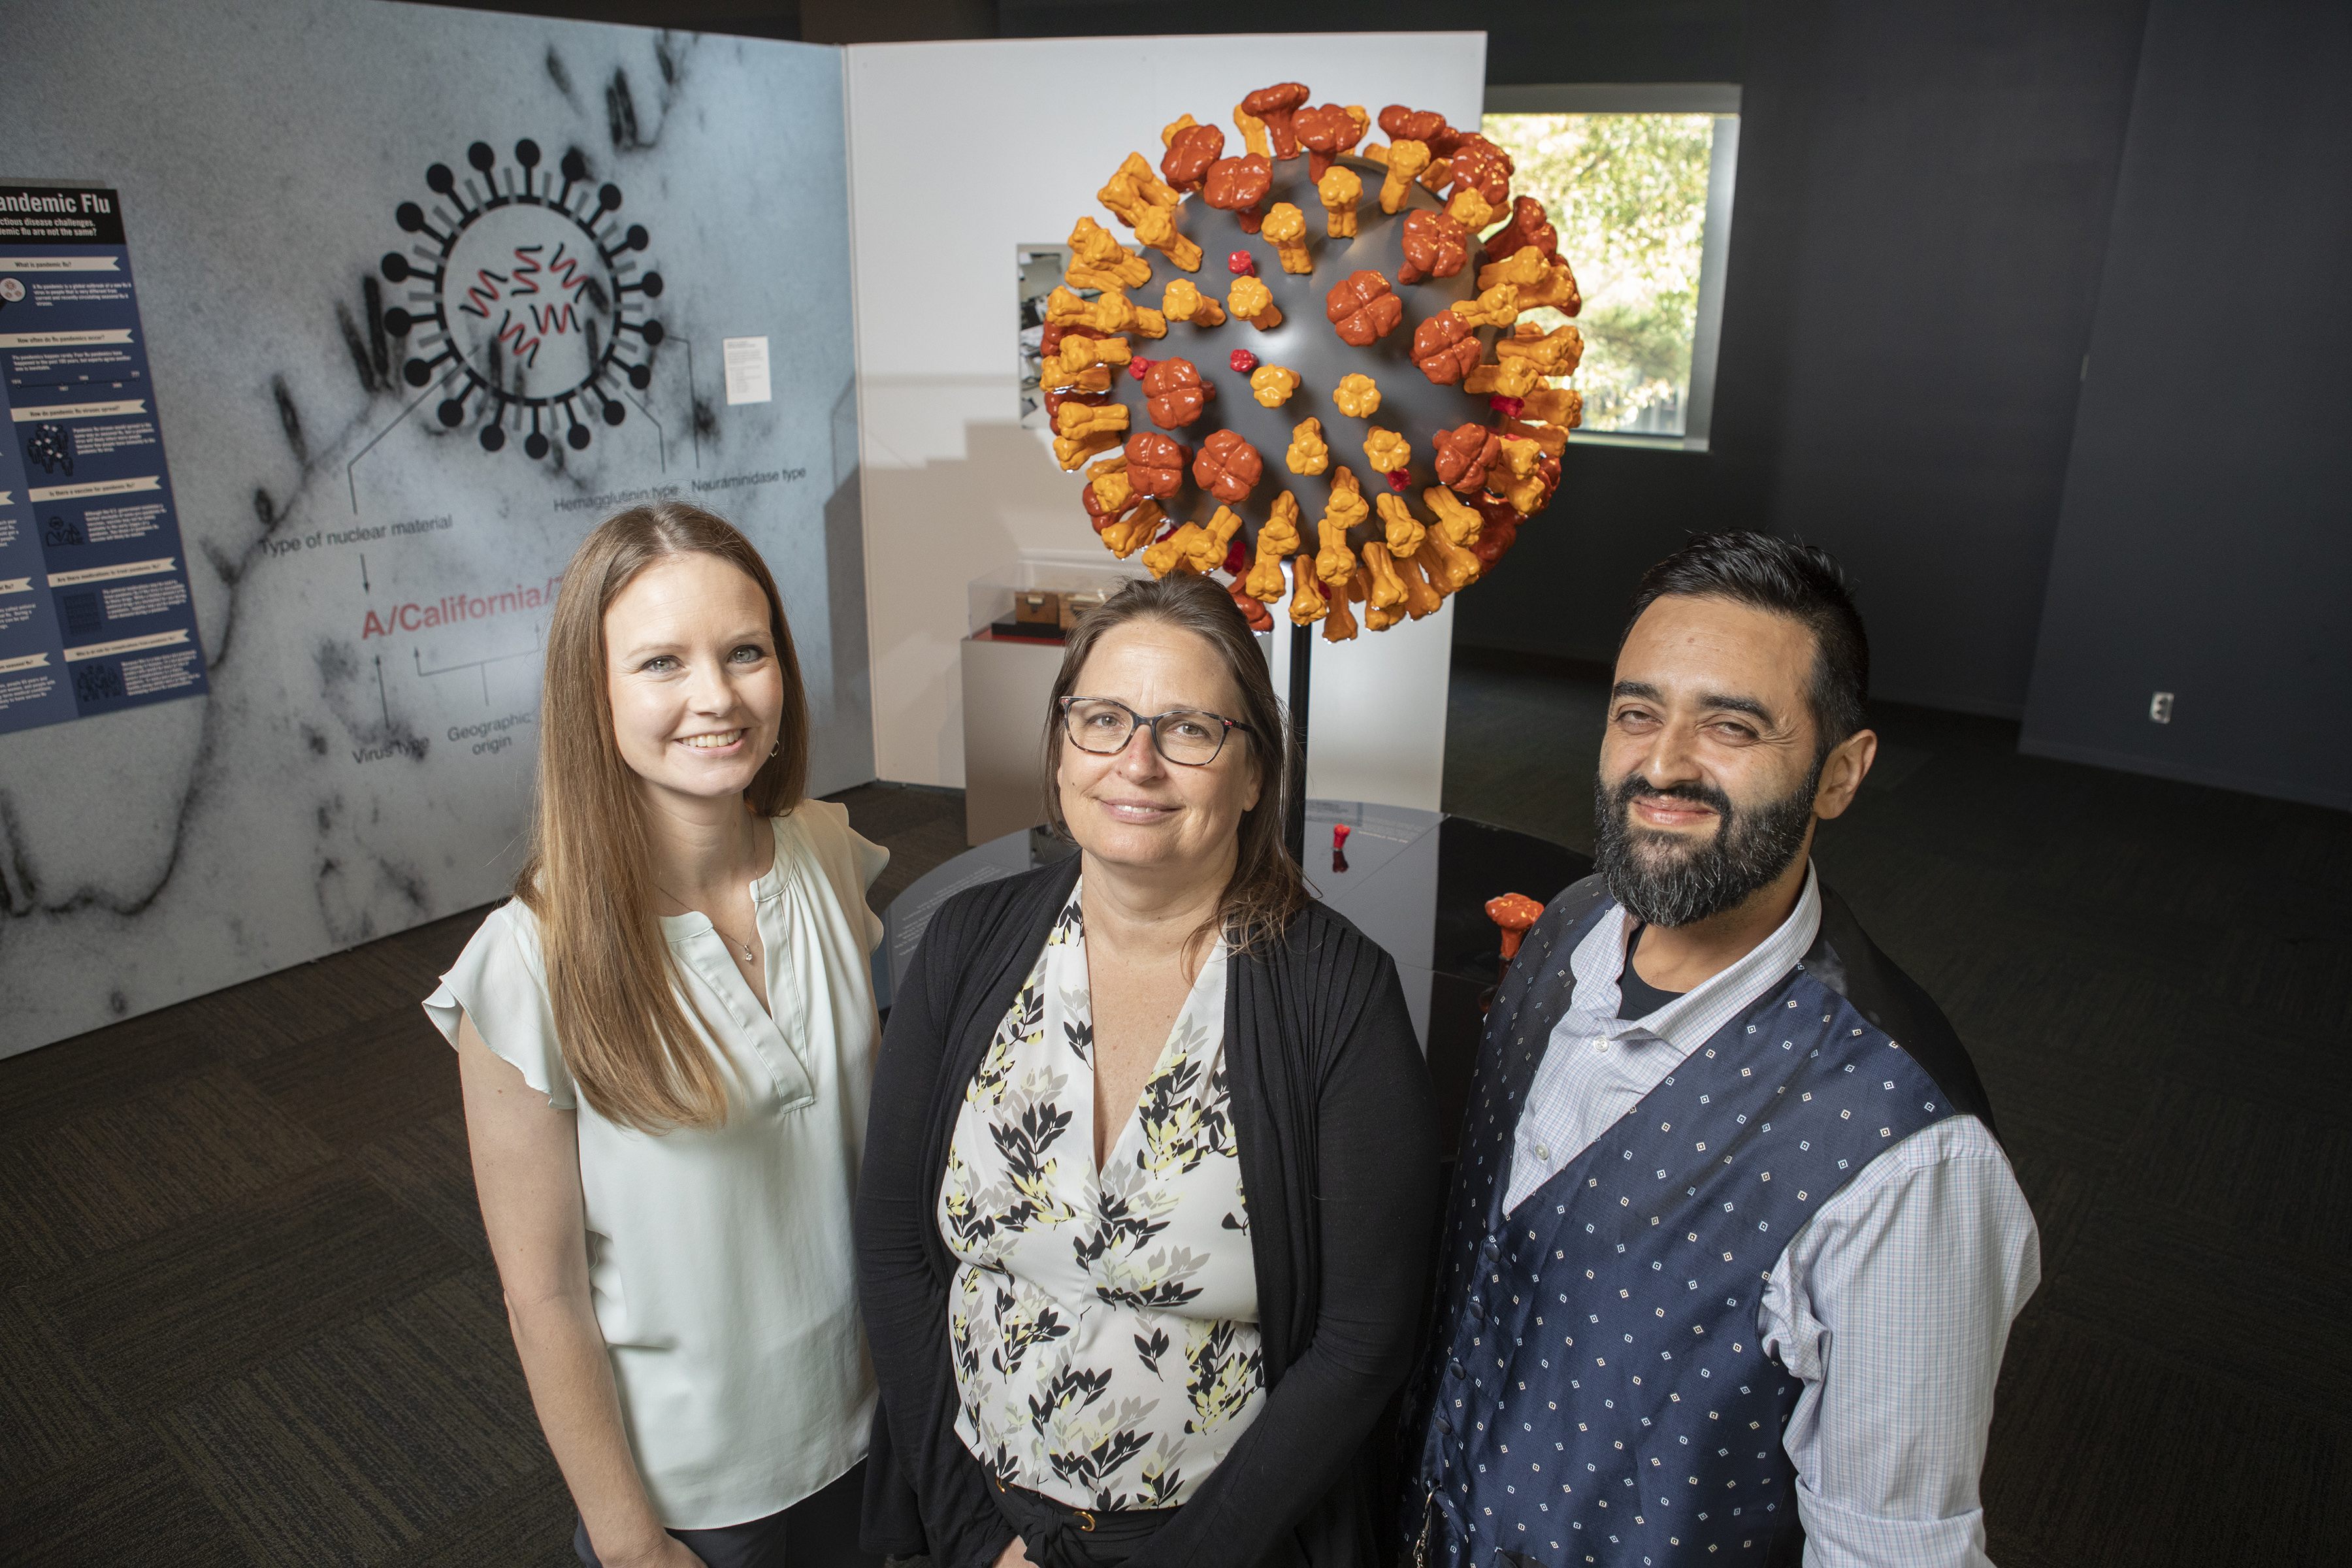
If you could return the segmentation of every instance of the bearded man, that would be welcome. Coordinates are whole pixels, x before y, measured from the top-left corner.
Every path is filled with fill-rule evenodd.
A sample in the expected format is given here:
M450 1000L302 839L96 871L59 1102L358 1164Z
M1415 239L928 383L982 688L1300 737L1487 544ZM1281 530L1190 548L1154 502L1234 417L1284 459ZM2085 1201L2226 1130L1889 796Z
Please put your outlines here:
M2009 1324L2039 1281L2039 1240L1968 1055L1935 1005L1874 945L1810 861L1817 826L1848 810L1878 748L1864 722L1867 640L1843 575L1823 551L1757 533L1702 536L1644 574L1620 647L1595 792L1598 873L1559 896L1527 936L1488 1012L1444 1238L1437 1308L1404 1434L1406 1561L1472 1568L1805 1563L1812 1568L1952 1568L1986 1563L1978 1482Z

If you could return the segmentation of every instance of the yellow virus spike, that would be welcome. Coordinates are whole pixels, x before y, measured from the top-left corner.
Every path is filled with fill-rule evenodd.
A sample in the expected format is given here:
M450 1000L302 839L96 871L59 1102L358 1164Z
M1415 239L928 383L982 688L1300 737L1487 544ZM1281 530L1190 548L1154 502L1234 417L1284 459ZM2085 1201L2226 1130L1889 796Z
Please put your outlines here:
M1508 283L1523 288L1537 284L1546 277L1549 269L1546 256L1538 247L1528 244L1504 259L1483 266L1477 276L1477 285L1482 293L1500 283Z
M1381 194L1381 205L1384 213L1392 215L1400 210L1413 182L1429 164L1431 158L1430 149L1423 143L1408 139L1392 142L1388 151L1387 174Z
M1197 125L1198 121L1189 112L1182 115L1175 121L1163 128L1160 134L1164 150L1171 147L1176 136L1182 132Z
M1364 449L1368 462L1374 472L1385 475L1408 468L1411 460L1410 442L1398 432L1376 426L1365 436Z
M1541 372L1535 361L1525 359L1506 359L1497 363L1483 364L1474 368L1465 379L1463 384L1466 393L1490 395L1525 398L1539 384Z
M1403 604L1405 597L1405 589L1390 552L1383 542L1370 541L1362 547L1361 557L1365 569L1370 575L1369 602L1375 609Z
M1107 525L1099 533L1104 544L1121 559L1127 559L1150 542L1166 521L1166 515L1155 500L1146 500L1139 505L1125 521Z
M1105 429L1079 437L1057 437L1054 443L1055 457L1065 471L1073 471L1081 467L1094 455L1119 444L1119 438L1115 431Z
M1260 331L1267 331L1281 324L1283 314L1272 300L1271 292L1264 282L1253 275L1238 278L1227 294L1227 306L1233 315L1247 322Z
M1446 213L1475 233L1494 221L1495 210L1479 191L1465 187L1455 194L1447 204Z
M1356 574L1356 561L1348 538L1349 529L1368 517L1370 510L1354 486L1352 475L1343 467L1336 471L1332 492L1325 514L1318 526L1319 547L1316 559L1316 573L1326 584L1343 585Z
M1263 406L1272 408L1282 406L1296 391L1300 384L1300 379L1297 374L1285 367L1274 365L1262 365L1252 373L1249 383L1254 398Z
M1171 209L1151 205L1143 209L1134 226L1138 239L1146 246L1165 254L1171 265L1188 272L1198 271L1202 258L1202 248L1181 232Z
M1332 400L1341 412L1353 418L1369 418L1381 407L1381 395L1372 377L1360 373L1351 373L1344 377L1333 391Z
M1474 552L1448 539L1443 528L1430 530L1416 555L1432 586L1444 595L1451 595L1476 581L1481 574L1481 564Z
M1519 310L1516 286L1507 283L1501 283L1485 290L1474 300L1455 301L1450 309L1471 326L1511 327L1516 323Z
M1081 217L1068 237L1076 264L1068 271L1069 281L1081 288L1137 287L1150 280L1150 265L1090 217Z
M1329 606L1315 572L1313 559L1302 553L1292 557L1289 563L1293 585L1288 612L1294 626L1305 627L1324 617Z
M1089 487L1100 510L1106 513L1117 513L1126 509L1134 499L1132 482L1129 476L1123 470L1097 476L1089 480Z
M1541 376L1562 376L1573 374L1580 361L1584 344L1577 326L1565 323L1547 333L1531 322L1518 327L1512 337L1496 341L1496 353L1500 361L1527 360L1534 364Z
M1289 274L1311 274L1315 268L1306 237L1306 220L1301 209L1291 203L1277 203L1267 211L1261 227L1261 236L1276 247L1283 269Z
M1286 490L1278 492L1271 507L1269 520L1261 530L1261 545L1269 536L1275 541L1274 551L1278 557L1286 557L1301 548L1300 526L1302 515L1299 504L1294 496Z
M1098 432L1122 432L1128 427L1129 411L1125 405L1117 404L1097 405L1071 401L1061 405L1055 421L1056 433L1061 436L1074 438L1088 437Z
M1143 563L1155 578L1164 578L1173 571L1189 569L1188 563L1194 553L1196 546L1207 537L1199 523L1188 521L1181 525L1166 538L1150 546L1143 553Z
M1394 564L1405 592L1402 606L1412 618L1420 619L1442 607L1444 595L1425 580L1417 557L1399 554L1394 557Z
M1378 495L1375 505L1385 529L1385 544L1391 554L1400 560L1411 555L1420 549L1427 531L1424 526L1412 512L1404 498L1392 492Z
M1183 321L1197 327L1209 328L1223 324L1226 318L1223 306L1213 298L1201 292L1192 281L1180 279L1170 282L1163 293L1162 310L1167 319Z
M1353 237L1359 234L1358 207L1362 193L1361 180L1355 173L1334 163L1317 184L1318 196L1327 214L1327 235L1333 239Z
M1247 153L1272 159L1273 151L1269 136L1263 120L1247 113L1242 103L1237 103L1233 110L1234 121L1243 135Z
M1299 539L1297 525L1298 511L1296 500L1286 491L1277 496L1270 521L1260 530L1254 563L1244 582L1244 591L1268 605L1279 601L1286 588L1280 563L1298 548Z
M1350 601L1361 603L1360 578L1352 584L1334 584L1323 624L1325 639L1333 643L1354 639L1358 634L1358 625L1349 609ZM1325 583L1333 583L1328 575L1321 573L1318 567L1318 574Z
M1521 288L1519 302L1523 310L1549 307L1573 315L1581 310L1581 298L1573 272L1566 262L1554 259L1548 267L1543 279L1531 285Z
M1505 436L1500 442L1503 469L1510 476L1507 485L1497 489L1513 510L1529 515L1543 506L1545 497L1539 470L1540 447L1531 440ZM1496 476L1490 475L1490 487Z
M1444 486L1433 486L1423 490L1423 499L1437 517L1437 525L1432 533L1442 533L1452 544L1465 548L1477 541L1484 525L1484 517Z
M1329 449L1323 437L1319 420L1311 416L1297 426L1286 454L1286 463L1291 472L1308 477L1322 474L1328 466Z
M1575 390L1538 387L1526 394L1520 418L1534 423L1543 423L1572 429L1580 424L1582 405L1580 394Z

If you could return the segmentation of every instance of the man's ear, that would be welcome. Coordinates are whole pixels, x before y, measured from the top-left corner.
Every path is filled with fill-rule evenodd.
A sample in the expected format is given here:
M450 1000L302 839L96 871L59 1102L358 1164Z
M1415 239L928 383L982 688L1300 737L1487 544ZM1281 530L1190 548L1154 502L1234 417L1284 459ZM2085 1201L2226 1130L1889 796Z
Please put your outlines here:
M1832 749L1823 762L1813 804L1814 816L1824 820L1838 817L1848 809L1874 762L1879 742L1874 731L1860 730Z

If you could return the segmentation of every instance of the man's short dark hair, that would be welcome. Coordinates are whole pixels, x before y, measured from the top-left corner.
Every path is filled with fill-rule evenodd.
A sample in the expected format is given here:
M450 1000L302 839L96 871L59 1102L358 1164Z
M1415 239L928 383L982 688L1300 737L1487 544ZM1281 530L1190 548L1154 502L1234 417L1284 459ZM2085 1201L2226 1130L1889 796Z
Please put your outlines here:
M1797 621L1812 633L1816 658L1807 695L1819 731L1817 753L1822 755L1864 726L1869 671L1868 640L1846 577L1833 557L1817 546L1753 531L1733 531L1699 535L1644 573L1633 601L1619 650L1643 612L1661 596L1717 597Z

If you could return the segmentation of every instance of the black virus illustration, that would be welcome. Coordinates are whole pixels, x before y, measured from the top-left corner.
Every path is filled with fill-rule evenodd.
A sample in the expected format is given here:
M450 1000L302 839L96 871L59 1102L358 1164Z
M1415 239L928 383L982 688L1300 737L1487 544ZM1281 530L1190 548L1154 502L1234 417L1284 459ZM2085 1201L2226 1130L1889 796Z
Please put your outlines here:
M381 259L382 275L394 285L410 284L405 305L383 310L385 331L407 343L404 376L412 387L440 386L437 418L451 429L478 418L481 447L497 453L515 430L529 458L543 458L559 435L575 451L589 447L594 420L616 427L625 419L623 385L642 392L652 380L651 354L665 335L647 306L663 292L660 274L639 264L649 240L645 227L618 222L623 193L612 183L592 185L584 155L565 152L555 170L543 172L539 145L523 139L513 149L513 165L500 167L491 146L477 141L467 153L473 174L462 178L439 163L426 170L425 183L439 199L430 209L405 201L395 209L395 222L418 241Z
M75 458L70 430L59 424L44 422L36 425L26 442L27 463L38 466L47 474L64 473L69 476L74 472Z

